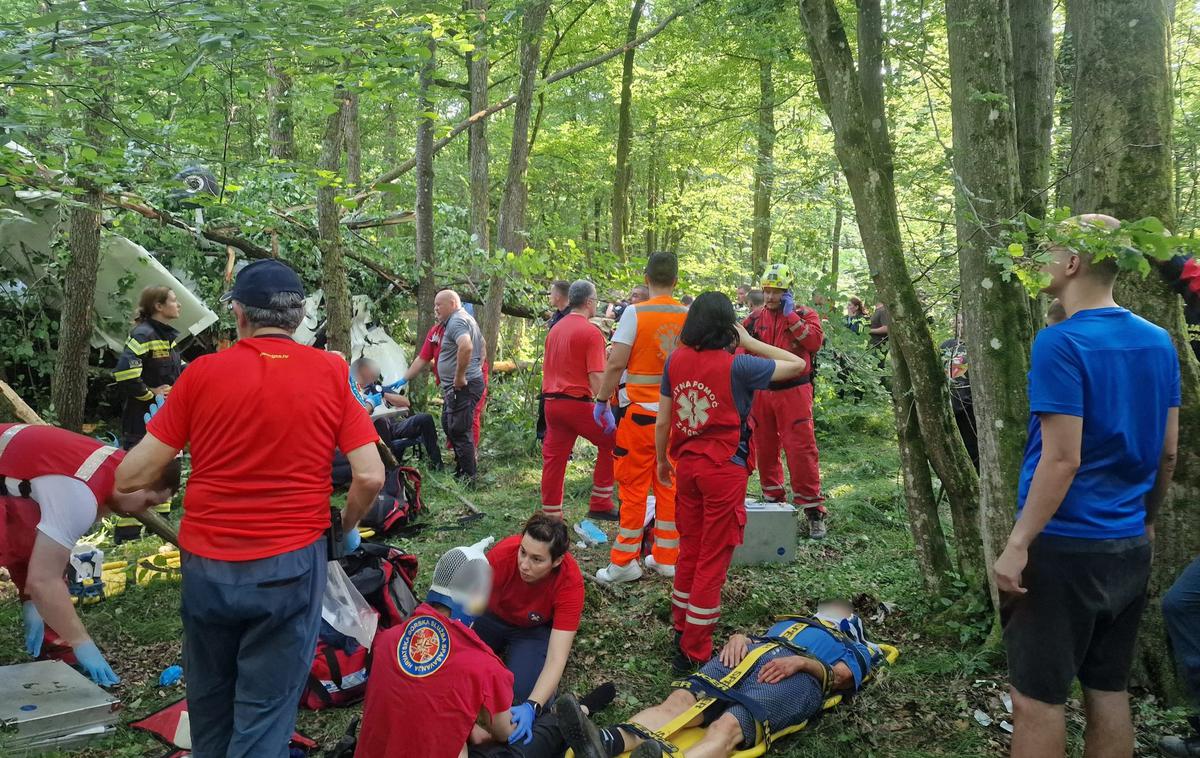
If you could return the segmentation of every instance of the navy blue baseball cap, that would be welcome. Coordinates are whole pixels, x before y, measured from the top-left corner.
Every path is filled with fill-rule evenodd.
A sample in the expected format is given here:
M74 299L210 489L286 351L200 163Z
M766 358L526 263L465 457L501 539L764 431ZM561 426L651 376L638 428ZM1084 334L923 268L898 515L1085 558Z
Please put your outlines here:
M295 293L304 298L305 292L302 281L296 272L282 261L271 259L265 259L252 262L244 267L238 274L231 289L219 298L223 302L234 300L251 307L267 308L271 307L271 297L280 293Z

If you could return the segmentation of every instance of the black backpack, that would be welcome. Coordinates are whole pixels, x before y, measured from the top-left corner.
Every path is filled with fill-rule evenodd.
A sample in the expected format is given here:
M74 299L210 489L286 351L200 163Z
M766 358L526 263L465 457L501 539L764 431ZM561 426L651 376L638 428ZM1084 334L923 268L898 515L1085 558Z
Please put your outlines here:
M416 468L401 466L387 472L384 486L370 509L364 516L361 522L362 526L373 529L379 537L389 535L411 524L426 507L421 499L421 474Z

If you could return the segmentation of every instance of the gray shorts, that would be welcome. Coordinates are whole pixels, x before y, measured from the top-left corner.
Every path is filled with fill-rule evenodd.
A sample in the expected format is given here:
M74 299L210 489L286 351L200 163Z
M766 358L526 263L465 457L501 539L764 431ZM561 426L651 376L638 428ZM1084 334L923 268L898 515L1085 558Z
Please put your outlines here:
M765 664L774 659L794 655L788 648L778 648L763 655L741 679L734 689L761 705L767 715L773 732L804 722L819 712L824 701L822 687L819 681L809 674L799 674L791 676L776 684L763 684L758 682L758 672ZM741 748L746 749L755 745L757 734L755 719L742 705L730 704L721 710L722 702L710 707L709 724L722 712L732 714L742 727L744 741ZM715 657L700 669L701 673L718 681L731 671ZM766 643L751 645L750 650L754 650Z

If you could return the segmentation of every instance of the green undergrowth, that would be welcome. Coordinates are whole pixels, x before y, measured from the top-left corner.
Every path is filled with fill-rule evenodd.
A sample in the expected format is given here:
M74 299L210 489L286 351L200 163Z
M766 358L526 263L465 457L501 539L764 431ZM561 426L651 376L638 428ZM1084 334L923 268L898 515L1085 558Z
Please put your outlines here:
M852 597L873 638L898 645L902 656L855 700L817 719L806 731L778 745L773 755L810 758L874 756L987 756L1007 753L1007 737L998 724L1007 717L999 696L1006 686L1002 653L984 648L989 618L972 611L966 586L952 585L954 597L930 597L918 576L900 485L898 458L888 409L880 402L835 407L817 424L824 488L829 496L829 538L819 543L801 539L794 564L732 568L725 590L718 639L736 630L754 631L763 628L773 614L811 611L819 598ZM579 694L604 681L616 682L619 700L598 721L620 721L668 694L673 677L670 673L669 583L656 576L613 590L588 582L584 621L563 686ZM540 458L510 425L511 416L499 413L485 429L480 486L462 491L448 475L427 474L423 493L430 509L417 531L390 541L421 557L418 594L422 594L438 556L451 546L512 534L539 503ZM84 620L122 678L123 724L149 714L183 696L183 687L158 688L157 677L164 667L180 661L179 583L164 582L129 588L124 594L84 609ZM163 747L150 737L122 726L115 736L73 755L115 758L162 755ZM359 708L301 713L298 728L327 746L333 744ZM568 472L566 499L569 518L586 510L593 452L581 443ZM1177 717L1138 700L1139 754L1149 755L1157 735L1176 726ZM0 664L24 660L16 602L5 602L0 610ZM115 549L101 541L108 555L132 559L155 552L159 540L150 538ZM607 549L574 547L574 554L586 573L606 565ZM1081 731L1077 705L1071 708L1072 745L1077 745ZM978 708L996 721L985 729L972 718ZM484 516L471 520L461 498L469 500ZM489 438L504 440L504 449L489 447Z

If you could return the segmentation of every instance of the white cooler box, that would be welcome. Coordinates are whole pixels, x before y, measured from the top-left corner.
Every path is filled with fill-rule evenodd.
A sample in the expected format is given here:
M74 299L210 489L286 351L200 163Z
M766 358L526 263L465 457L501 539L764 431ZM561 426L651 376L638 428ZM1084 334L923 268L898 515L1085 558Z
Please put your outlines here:
M762 502L746 500L747 518L743 543L735 550L732 561L736 565L748 565L792 562L795 558L797 542L797 511L791 504Z

